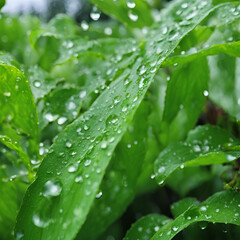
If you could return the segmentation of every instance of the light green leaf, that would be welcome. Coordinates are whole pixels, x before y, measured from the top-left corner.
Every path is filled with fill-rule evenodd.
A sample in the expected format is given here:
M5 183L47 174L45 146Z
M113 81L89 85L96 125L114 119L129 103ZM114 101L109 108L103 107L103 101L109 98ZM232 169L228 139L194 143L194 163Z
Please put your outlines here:
M97 4L95 5L105 13L115 18L126 25L130 27L139 27L148 26L152 24L153 22L153 18L148 4L147 1L143 0L123 0L117 1L107 0L103 1L91 0L92 3ZM96 11L98 10L93 8L93 12L94 10Z
M215 194L211 197L206 200L196 207L192 207L188 210L179 216L174 220L163 226L150 240L170 240L178 233L189 226L192 223L205 221L215 223L228 223L238 225L240 225L240 220L239 216L240 212L240 204L239 206L240 198L240 193L232 191L224 191Z
M150 214L141 218L135 223L134 223L128 231L125 237L124 236L124 240L131 240L135 239L142 240L148 240L153 237L154 234L164 225L171 221L169 218L163 215L155 214Z
M13 66L2 64L0 62L0 82L1 86L0 91L0 110L1 108L0 117L0 122L6 124L10 125L19 134L24 134L33 139L35 143L35 150L38 148L37 143L39 139L38 124L38 120L35 106L33 98L29 84L26 78L22 72ZM0 128L3 135L4 135L4 128Z
M217 127L211 126L201 126L203 127L198 127L190 132L186 141L172 144L167 147L162 151L157 159L156 159L154 168L157 181L159 184L163 184L167 177L171 174L176 170L181 168L193 166L198 166L216 164L229 163L237 159L240 155L240 151L225 151L224 146L229 143L230 144L239 144L239 141L226 131Z

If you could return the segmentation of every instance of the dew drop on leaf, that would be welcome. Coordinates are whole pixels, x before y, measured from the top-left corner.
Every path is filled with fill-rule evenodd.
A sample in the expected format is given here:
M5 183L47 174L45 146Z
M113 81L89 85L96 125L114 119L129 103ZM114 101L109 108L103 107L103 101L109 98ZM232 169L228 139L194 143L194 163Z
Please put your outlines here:
M59 181L54 181L50 180L48 181L44 184L43 191L43 196L48 197L52 197L59 196L62 190L62 187Z
M138 19L138 15L134 13L130 10L128 13L128 17L134 22L136 22Z

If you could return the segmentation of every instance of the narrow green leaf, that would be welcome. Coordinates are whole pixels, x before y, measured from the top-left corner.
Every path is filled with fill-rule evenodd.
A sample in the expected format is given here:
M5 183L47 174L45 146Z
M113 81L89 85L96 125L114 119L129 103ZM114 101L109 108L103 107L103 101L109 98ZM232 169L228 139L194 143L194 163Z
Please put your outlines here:
M173 221L163 226L150 240L170 240L178 233L189 226L192 223L205 221L215 223L228 223L238 225L240 225L240 220L239 216L240 212L240 204L239 206L240 198L240 193L232 191L224 191L215 194L202 203L196 207L192 207L188 210L179 216Z
M171 221L169 218L163 215L155 214L150 214L141 218L131 226L126 235L124 238L124 240L132 240L136 239L141 240L148 240L153 237L153 236L160 228L166 224Z
M154 168L155 170L156 179L159 184L163 184L167 177L171 174L176 170L189 166L198 166L216 164L228 163L237 159L240 155L240 151L225 151L224 146L229 143L230 144L239 144L240 142L229 133L226 131L217 127L211 126L203 126L195 129L190 132L186 141L177 143L170 145L162 151L157 159L156 159Z

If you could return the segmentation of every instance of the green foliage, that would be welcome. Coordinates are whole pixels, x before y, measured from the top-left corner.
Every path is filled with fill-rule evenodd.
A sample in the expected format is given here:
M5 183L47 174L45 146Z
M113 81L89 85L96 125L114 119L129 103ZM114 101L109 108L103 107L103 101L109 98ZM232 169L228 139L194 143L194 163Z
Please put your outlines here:
M240 177L239 160L240 156L239 121L240 104L239 55L240 4L234 1L190 0L176 0L169 3L162 1L157 10L157 2L138 0L109 0L99 1L91 0L94 4L91 16L95 22L88 23L84 21L79 25L66 15L58 15L47 24L32 16L13 16L6 14L0 14L0 196L0 239L45 239L87 239L142 239L171 239L179 233L182 239L188 239L194 232L196 240L201 239L195 223L199 222L226 223L235 237L239 231L240 197ZM117 20L98 21L101 11ZM4 5L4 1L0 1L0 8ZM190 230L181 231L191 225Z

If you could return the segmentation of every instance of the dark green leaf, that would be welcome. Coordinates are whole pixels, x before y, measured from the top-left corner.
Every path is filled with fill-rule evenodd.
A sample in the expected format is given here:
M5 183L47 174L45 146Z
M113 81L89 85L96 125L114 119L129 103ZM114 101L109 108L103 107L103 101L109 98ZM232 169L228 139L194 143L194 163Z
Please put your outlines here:
M153 237L154 234L164 225L171 221L170 219L163 215L155 214L150 214L140 219L135 223L134 223L128 231L125 237L124 236L124 240L132 240L136 239L141 240L148 240Z

